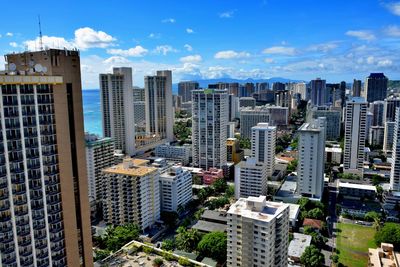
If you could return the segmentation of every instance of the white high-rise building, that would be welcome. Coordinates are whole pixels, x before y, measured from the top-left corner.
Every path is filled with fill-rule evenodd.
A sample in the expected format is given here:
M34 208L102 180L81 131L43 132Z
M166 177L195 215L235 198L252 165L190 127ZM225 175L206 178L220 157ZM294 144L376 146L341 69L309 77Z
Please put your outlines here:
M105 222L109 224L120 225L130 223L134 223L139 225L141 229L145 229L153 224L160 219L160 205L159 172L157 168L147 166L148 160L126 158L122 163L103 170L104 191L103 194L103 214Z
M145 76L145 91L146 113L145 111L146 119L146 132L150 134L158 136L161 140L166 139L169 141L174 141L173 129L174 119L173 107L172 92L172 72L168 70L164 70L162 71L157 71L156 76Z
M115 148L121 150L125 153L131 155L135 154L135 135L134 104L134 95L132 81L132 68L122 67L120 68L114 68L112 74L100 74L101 107L102 113L103 136L112 138L115 143Z
M103 187L102 172L101 174L102 169L109 167L113 165L115 161L114 157L114 153L115 149L113 140L107 137L105 138L100 138L96 135L87 133L85 136L86 147L87 170L89 193L89 197L97 202L102 200Z
M228 95L226 90L212 89L207 89L203 90L192 90L192 137L193 165L207 170L211 167L222 168L227 163L227 150L226 146L228 115Z
M400 191L400 108L397 108L396 111L395 117L394 136L393 143L392 158L392 162L390 178L390 185L392 190L396 191Z
M267 201L265 196L241 198L231 206L228 212L227 261L227 267L284 267L288 266L289 227L289 205L287 204Z
M395 126L395 122L388 121L385 123L384 130L383 151L386 153L391 153L393 148L394 134Z
M176 212L180 206L184 208L186 204L192 200L192 176L189 170L184 170L179 166L173 166L160 175L160 190L161 206L161 210L170 212L174 211Z
M276 126L269 126L268 123L258 123L257 126L252 127L252 137L251 141L252 145L251 144L252 155L258 163L263 163L266 168L267 176L271 176L273 174L275 165L275 157L276 135L276 130L277 132Z
M299 157L297 169L297 182L298 184L297 189L299 194L306 197L320 199L322 196L324 184L325 153L326 127L326 117L321 117L309 123L305 123L298 129L299 139L298 149Z
M351 173L359 175L363 175L364 150L366 137L366 130L367 110L368 104L363 97L353 97L346 103L345 120L345 131L344 154L344 172Z
M257 162L255 158L249 158L245 161L242 161L235 165L235 198L238 199L241 197L257 196L262 195L267 195L267 191L268 187L267 183L268 177L267 172L267 168L263 162Z

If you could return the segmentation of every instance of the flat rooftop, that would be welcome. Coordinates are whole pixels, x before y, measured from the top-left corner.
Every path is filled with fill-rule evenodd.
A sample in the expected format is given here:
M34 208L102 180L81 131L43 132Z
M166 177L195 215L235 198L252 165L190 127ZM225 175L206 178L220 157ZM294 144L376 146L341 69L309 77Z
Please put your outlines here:
M102 172L107 173L125 175L137 177L140 177L157 171L158 169L154 167L148 167L147 165L149 161L148 160L140 159L125 159L124 162L105 169Z
M376 187L372 185L360 184L344 182L339 182L339 188L346 188L359 189L363 190L376 191Z
M241 198L237 200L237 202L232 205L227 213L232 214L240 215L244 217L260 221L269 222L284 211L287 208L289 208L289 205L284 203L278 202L266 201L266 196L258 196L260 197L255 197Z
M227 213L225 212L216 211L212 210L205 210L201 217L201 219L208 221L209 220L218 221L225 224L227 223Z
M288 256L291 257L300 258L301 256L304 252L307 247L311 245L311 241L312 237L309 235L307 235L299 233L293 233L293 240L291 241L290 242L288 250Z
M277 191L276 196L281 197L288 197L292 196L296 194L297 186L297 177L295 176L288 176L284 182L281 186L281 188Z
M192 229L195 229L202 232L208 232L206 233L218 231L219 232L226 232L227 230L227 225L225 224L217 223L201 220L199 220L196 224L192 226Z

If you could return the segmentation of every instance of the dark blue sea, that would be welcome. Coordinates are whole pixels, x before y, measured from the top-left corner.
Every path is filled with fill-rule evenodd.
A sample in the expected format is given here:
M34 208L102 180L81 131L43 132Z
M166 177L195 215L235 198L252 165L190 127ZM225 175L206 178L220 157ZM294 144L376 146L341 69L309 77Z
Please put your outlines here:
M85 131L96 134L102 136L101 109L100 96L100 92L99 88L94 90L82 90L83 100L84 119Z

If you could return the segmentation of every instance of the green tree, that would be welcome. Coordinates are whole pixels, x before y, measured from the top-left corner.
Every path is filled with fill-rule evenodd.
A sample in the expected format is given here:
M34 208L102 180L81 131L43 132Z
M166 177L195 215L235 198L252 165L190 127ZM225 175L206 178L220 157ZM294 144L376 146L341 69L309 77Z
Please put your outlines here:
M245 149L251 149L251 142L249 138L239 138L239 144L240 148Z
M164 240L163 240L162 244L162 248L163 250L172 251L175 249L175 243L174 239L166 239Z
M400 224L394 223L390 223L388 222L383 225L375 234L375 241L378 247L382 243L390 243L394 245L395 252L396 250L397 252L400 248Z
M180 249L189 252L191 252L197 248L197 244L200 242L201 238L201 234L195 229L186 230L184 227L180 226L177 230L176 241L176 246Z
M206 209L202 208L198 210L194 213L194 216L197 221L198 220L200 219L205 210Z
M380 184L381 177L380 176L375 174L375 175L372 176L371 181L372 179L372 183L375 187L376 186Z
M107 249L111 251L115 251L119 249L124 245L129 242L133 240L138 240L140 233L140 227L134 224L126 224L128 225L124 225L115 227L111 226L106 228L105 242Z
M220 193L225 192L225 190L226 190L228 186L226 180L224 178L220 178L216 180L215 180L212 185L213 188L215 192Z
M381 216L380 214L374 211L369 211L371 212L367 212L364 217L365 220L371 222L376 220L380 220Z
M298 160L296 159L293 160L288 164L287 169L288 172L292 172L296 170L298 164Z
M219 262L225 262L226 260L227 242L227 236L225 233L219 232L212 232L203 236L197 247L197 251L202 255L213 258L213 259L218 261Z
M230 198L234 196L234 194L235 190L233 185L229 185L231 186L228 186L225 192L225 196L228 198Z
M323 219L324 215L323 211L319 208L315 208L311 209L311 210L307 212L307 216L308 218L317 219Z
M383 186L378 185L376 186L376 190L377 198L380 200L382 200L383 192L384 191L382 187Z
M155 258L153 261L153 266L158 267L162 266L163 264L163 259L159 258Z
M336 255L331 255L330 258L332 261L333 262L336 264L336 262L337 264L339 260L339 256L335 254Z
M313 245L312 245L308 247L307 247L302 255L300 259L302 264L305 266L310 267L317 267L324 266L324 262L325 262L324 256L318 249L318 248Z
M111 252L107 250L102 250L100 249L95 251L95 256L94 260L97 261L103 260L105 258L109 256Z

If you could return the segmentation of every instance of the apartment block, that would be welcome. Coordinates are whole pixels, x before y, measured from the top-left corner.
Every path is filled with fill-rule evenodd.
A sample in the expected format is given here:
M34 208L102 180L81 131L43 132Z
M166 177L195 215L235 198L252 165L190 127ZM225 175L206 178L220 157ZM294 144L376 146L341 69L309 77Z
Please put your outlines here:
M326 119L322 117L315 120L311 123L305 123L298 129L299 137L298 149L299 157L297 169L297 190L299 194L306 197L318 199L321 199L323 191L324 185L325 152L325 144L326 136L325 132L326 124Z
M185 144L182 146L177 146L166 143L168 144L163 144L156 147L155 152L155 156L164 158L170 161L176 162L177 163L181 163L184 165L188 165L190 161L191 153L191 145L187 144Z
M231 206L228 212L228 222L227 267L247 266L258 267L284 267L288 266L289 228L289 205L287 204L267 201L265 196L241 198Z
M177 166L171 166L167 171L163 172L160 176L160 187L161 209L162 211L177 212L179 207L183 207L182 208L192 200L192 176L190 172L181 168L183 167Z
M134 159L124 159L123 163L111 167L103 170L104 191L103 198L103 215L106 223L116 225L121 225L129 223L134 223L140 226L141 229L145 229L153 225L156 221L160 219L160 195L159 182L160 176L157 167L148 167L148 160Z
M227 149L226 145L227 133L226 129L228 122L228 95L226 90L208 89L203 90L196 90L192 91L193 100L192 107L192 138L193 160L193 165L207 170L211 167L222 168L227 163Z

